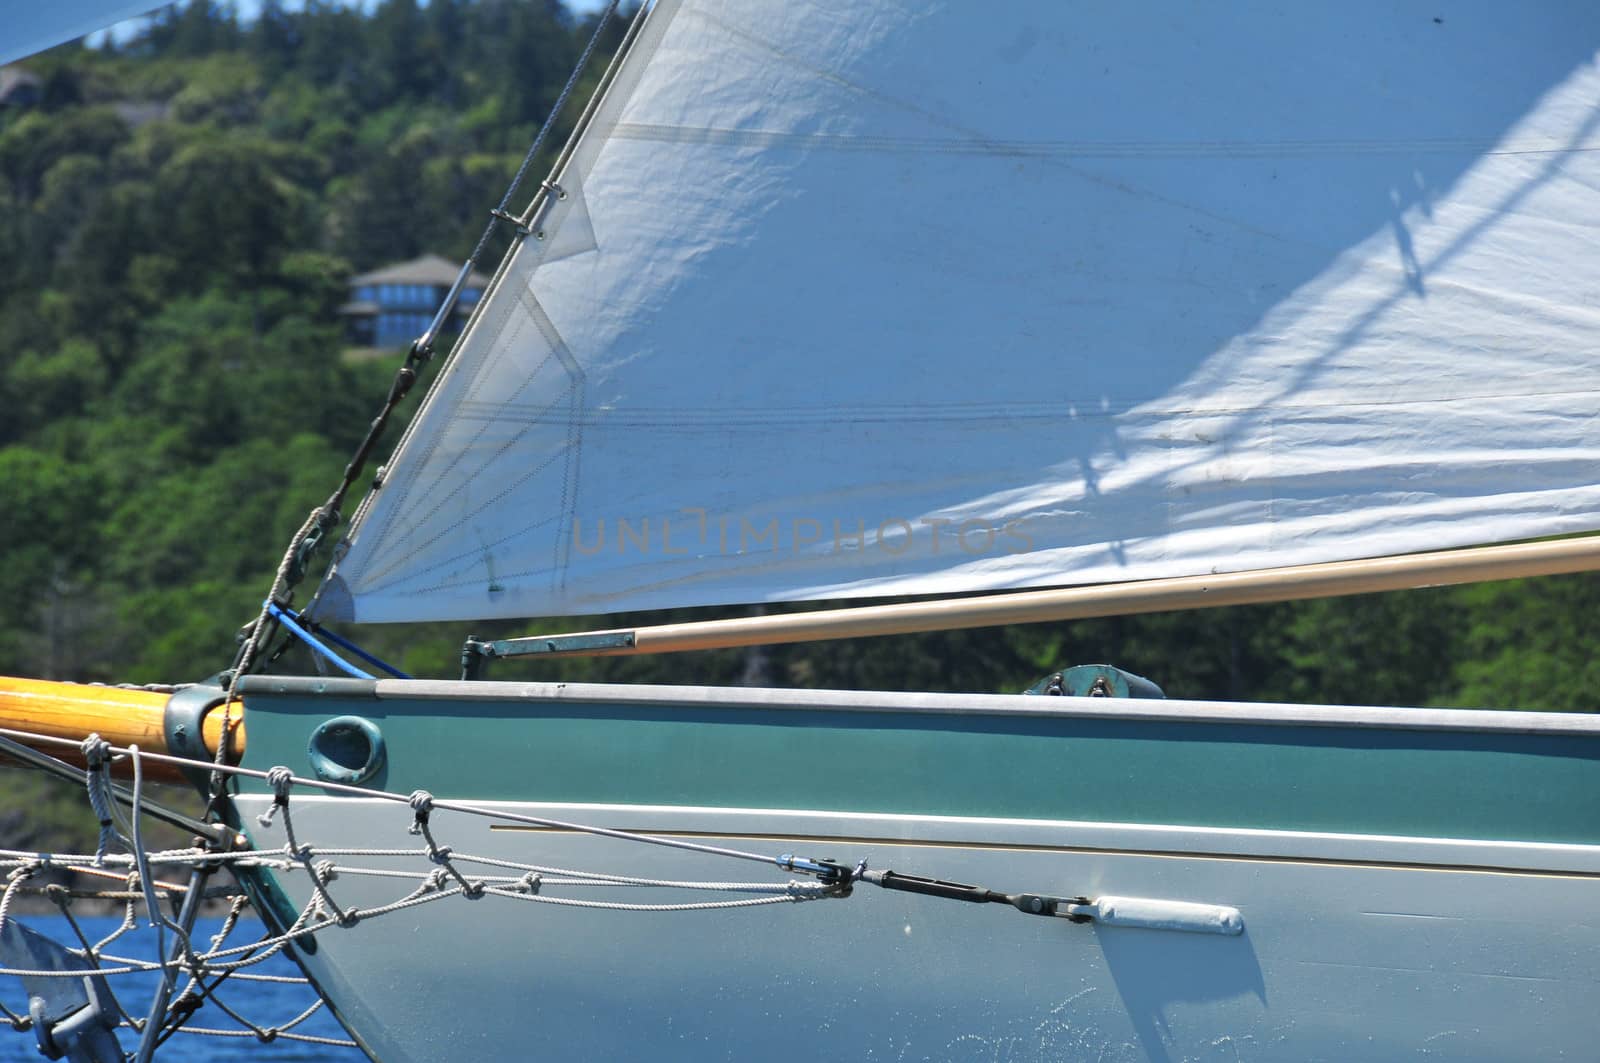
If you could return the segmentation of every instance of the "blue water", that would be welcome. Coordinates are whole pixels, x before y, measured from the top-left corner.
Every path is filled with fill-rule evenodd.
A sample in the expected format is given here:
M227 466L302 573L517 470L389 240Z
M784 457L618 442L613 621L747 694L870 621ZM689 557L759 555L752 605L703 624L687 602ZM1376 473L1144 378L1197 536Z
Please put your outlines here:
M254 1038L226 1038L179 1034L168 1040L156 1053L156 1063L361 1063L366 1057L357 1049L299 1043L280 1038L267 1045ZM223 1002L259 1026L270 1026L289 1021L316 1000L314 992L306 985L227 980L217 992ZM140 974L109 978L111 989L126 1010L142 1018L148 1011L157 977ZM0 1063L41 1060L33 1031L14 1032L0 1018ZM118 955L154 959L156 933L143 924L107 948ZM64 917L20 917L22 923L67 945L78 944ZM344 1039L349 1037L325 1007L294 1029L299 1033ZM241 1029L227 1014L208 1004L194 1013L190 1025L220 1029ZM26 1013L26 998L18 979L0 976L0 1001L14 1012ZM301 976L295 964L281 953L247 970L259 974ZM111 933L122 920L114 917L78 918L91 942ZM262 936L261 923L245 920L235 929L225 946L243 945ZM204 949L221 925L221 920L199 920L195 936L196 947ZM118 1032L125 1050L134 1050L138 1039L129 1030Z

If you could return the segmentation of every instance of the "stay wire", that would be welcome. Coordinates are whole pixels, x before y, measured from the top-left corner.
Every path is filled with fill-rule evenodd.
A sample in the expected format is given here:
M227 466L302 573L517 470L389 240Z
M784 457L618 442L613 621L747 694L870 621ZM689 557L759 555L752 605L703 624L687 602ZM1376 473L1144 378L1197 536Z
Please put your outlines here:
M510 218L509 209L516 194L554 125L556 117L562 112L579 81L618 6L618 0L611 0L601 13L591 36L567 81L495 210L491 212L491 221L486 227L468 261L469 265L476 262L486 249L499 222Z
M312 510L285 550L265 605L254 621L241 629L241 645L224 677L227 699L223 707L224 738L217 751L215 766L224 763L231 714L239 677L249 673L279 625L270 614L270 603L291 604L293 588L302 580L313 554L342 519L342 509L349 491L366 467L394 411L407 396L433 354L433 344L445 320L452 313L467 280L500 223L509 218L507 210L570 97L617 8L619 0L611 0L603 10L579 60L535 138L477 244L424 334L412 343L382 405L345 469L339 484L324 503ZM214 768L211 783L213 805L220 800L225 780Z

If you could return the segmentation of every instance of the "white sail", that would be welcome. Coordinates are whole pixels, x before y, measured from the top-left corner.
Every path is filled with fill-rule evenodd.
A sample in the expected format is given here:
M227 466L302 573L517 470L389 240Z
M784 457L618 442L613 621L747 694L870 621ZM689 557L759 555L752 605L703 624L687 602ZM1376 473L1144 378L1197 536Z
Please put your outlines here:
M164 6L158 0L52 0L48 3L12 3L6 5L0 33L0 65L12 62L62 43Z
M324 615L370 621L594 613L653 607L1008 588L1240 570L1600 529L1600 68L1600 8L1586 4L1158 6L1135 19L1124 5L660 0L558 184L563 191L510 262L353 529L324 595Z

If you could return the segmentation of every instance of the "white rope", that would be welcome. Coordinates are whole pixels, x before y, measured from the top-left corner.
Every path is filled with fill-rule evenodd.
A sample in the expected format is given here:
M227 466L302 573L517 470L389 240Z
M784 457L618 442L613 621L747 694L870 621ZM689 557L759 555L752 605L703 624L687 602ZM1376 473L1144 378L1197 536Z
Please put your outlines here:
M702 844L679 839L601 827L486 808L462 802L433 800L431 809L448 811L509 822L555 829L778 866L783 866L781 860L771 855ZM410 804L412 796L313 779L291 776L292 784L314 788L331 793ZM242 777L271 781L269 773L233 765L218 765L165 754L142 753L144 759L186 767L199 766ZM73 744L68 740L7 728L0 728L0 734L38 744ZM119 747L112 747L114 751L127 752Z
M470 863L523 872L522 881L533 875L546 886L630 887L775 894L762 903L841 895L835 885L711 882L661 879L581 871L456 852L436 842L431 829L431 813L438 809L548 827L782 866L782 858L654 836L524 815L457 802L438 801L427 791L417 790L406 796L295 777L286 767L276 766L265 773L223 764L221 771L265 780L273 791L273 806L258 818L268 827L281 808L288 843L282 851L287 860L275 861L256 853L209 854L198 851L175 851L145 856L147 863L183 864L211 858L239 866L267 866L279 872L306 871L313 887L315 907L332 914L332 923L346 926L373 915L459 892L473 898L490 888L505 896L526 899L537 889L503 889L501 884L513 881L492 875L481 881L468 880L455 865ZM422 849L330 848L322 851L297 842L288 803L294 785L405 803L413 812L412 833L421 834L428 845ZM433 890L426 896L363 912L346 911L340 907L326 886L338 873L426 881L441 868L459 883L454 891ZM647 905L545 897L545 901L587 906L619 905L616 910L671 911L697 910L707 906L749 906L750 900ZM436 867L426 872L344 866L328 859L331 855L377 858L427 858ZM197 761L107 747L134 756L136 771L144 757L215 768Z
M108 770L110 743L97 733L92 733L81 742L81 751L86 761L85 784L89 801L99 823L99 834L94 862L97 867L102 864L111 842L117 839L118 835L109 793L110 783Z
M839 883L800 881L768 882L684 880L588 871L456 851L436 840L432 813L448 811L781 866L789 859L437 800L423 790L407 796L301 779L282 766L263 772L147 753L132 745L123 750L103 743L96 747L101 770L88 772L90 801L99 819L113 818L121 811L94 779L109 781L103 768L111 754L131 757L134 777L130 829L115 836L131 842L129 854L107 853L104 838L94 854L44 854L0 849L0 869L10 869L10 878L0 899L0 928L4 925L13 898L40 869L52 867L117 881L124 888L91 894L125 900L123 925L94 946L67 950L86 959L105 977L160 972L164 979L188 976L164 1019L177 1031L199 1035L351 1046L352 1042L291 1032L321 1006L321 999L294 1018L277 1026L258 1025L228 1006L216 993L224 979L305 984L305 979L247 972L307 935L358 924L450 898L498 898L597 911L645 913L705 912L794 903L848 895ZM141 832L144 762L157 761L204 766L223 773L264 780L272 791L272 805L257 818L264 829L280 824L287 841L279 850L210 852L200 849L145 851ZM241 872L258 869L289 876L304 872L310 888L306 903L288 929L236 947L225 944L247 901L236 895L224 924L202 953L160 911L161 897L185 893L187 886L157 880L154 868L188 869L209 861ZM302 844L296 836L291 805L294 786L404 803L412 812L411 832L422 836L425 846L404 848L320 847ZM338 903L333 887L341 876L404 881L411 891L386 903L364 907ZM158 960L150 962L103 951L136 925L135 906L142 902L158 935ZM739 895L709 900L630 902L555 895L549 891L648 889ZM196 1028L184 1022L198 999L213 1003L243 1030ZM0 968L0 975L82 978L83 971L47 971ZM163 935L168 928L180 933L179 945L169 956ZM354 861L420 862L421 867L360 865ZM470 880L461 869L470 866L501 872ZM64 913L72 895L52 886ZM124 1014L123 1026L138 1030L145 1024ZM35 741L49 738L0 729Z
M17 868L10 873L4 893L0 897L0 931L3 931L9 917L9 911L14 897L23 882L32 877L36 872L36 866L25 866Z
M134 929L137 924L134 896L132 890L134 875L128 875L128 883L130 887L129 894L124 907L124 915L123 922L107 936L94 944L90 951L92 956L98 956L103 949Z
M512 899L570 907L617 911L666 913L744 908L797 902L819 898L820 894L799 894L720 901L649 904L583 900L572 898L560 898L487 887L487 893Z
M286 807L289 800L293 777L288 768L279 766L268 771L268 780L274 792L274 803L263 813L257 817L259 824L264 828L270 828L274 816L279 809Z
M349 1048L360 1047L351 1040L296 1033L270 1028L262 1028L271 1036L264 1036L248 1030L223 1030L185 1025L176 1029L178 1033L227 1038L253 1038L268 1043L279 1038L297 1042Z

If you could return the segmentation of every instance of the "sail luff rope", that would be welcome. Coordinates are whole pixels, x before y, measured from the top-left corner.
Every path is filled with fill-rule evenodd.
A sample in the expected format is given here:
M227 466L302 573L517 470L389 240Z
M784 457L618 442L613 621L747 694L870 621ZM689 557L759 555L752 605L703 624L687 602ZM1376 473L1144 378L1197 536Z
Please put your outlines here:
M534 195L521 215L513 217L505 209L512 197L509 193L491 214L491 220L472 256L464 266L445 302L449 305L459 298L459 291L497 223L504 222L513 225L513 244L503 257L485 295L474 307L464 331L470 331L490 301L489 296L499 285L521 241L531 233L534 219L552 194L561 190L553 183L555 175L563 171L622 62L638 35L650 7L648 3L640 6L631 20L620 44L552 167L551 177L540 183L540 194ZM576 67L561 95L563 101L567 99L601 34L598 26L584 54L585 62ZM376 489L382 485L384 473L381 468L370 492L357 508L352 524L359 521L376 496ZM314 617L327 582L326 575L303 612L308 620ZM403 450L417 422L415 416L405 429L394 450L395 455ZM427 335L435 334L442 317L437 316ZM545 122L548 128L560 111L553 109ZM536 154L536 149L531 149L524 161L524 170ZM541 128L538 140L543 140L546 129Z
M500 220L510 217L509 210L515 195L554 125L555 118L562 112L588 64L600 39L617 9L619 0L611 0L600 14L594 30L573 70L515 174L499 204L491 213L493 220L485 229L464 268L469 269L485 251Z
M341 520L341 510L348 492L364 469L395 408L405 399L432 354L432 344L443 321L451 313L464 283L502 219L503 214L579 80L619 1L610 0L551 112L547 116L506 193L445 300L426 332L411 346L383 404L346 467L341 483L323 504L312 510L288 545L278 567L265 604L253 622L241 630L242 642L224 682L230 699L223 706L224 737L217 749L214 765L221 765L226 757L228 728L231 723L232 700L239 677L249 672L276 625L268 607L273 601L288 604L293 586L299 582L314 551ZM221 798L222 775L213 770L211 787L213 804Z

